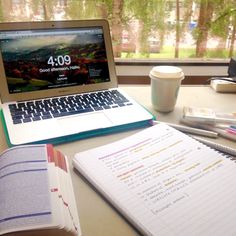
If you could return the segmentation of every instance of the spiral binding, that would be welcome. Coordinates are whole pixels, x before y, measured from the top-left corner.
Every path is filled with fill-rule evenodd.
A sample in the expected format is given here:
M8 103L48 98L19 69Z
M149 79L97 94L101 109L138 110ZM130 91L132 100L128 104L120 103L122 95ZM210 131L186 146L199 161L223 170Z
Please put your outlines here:
M208 146L215 149L215 150L219 151L223 153L229 158L232 160L236 161L236 149L213 142L197 137L193 136L191 136L191 137Z

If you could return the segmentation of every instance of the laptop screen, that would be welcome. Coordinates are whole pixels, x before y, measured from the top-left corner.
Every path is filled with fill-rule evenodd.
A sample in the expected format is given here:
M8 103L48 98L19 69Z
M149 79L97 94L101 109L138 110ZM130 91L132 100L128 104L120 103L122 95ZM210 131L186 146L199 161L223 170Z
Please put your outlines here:
M110 80L103 31L102 27L98 26L85 28L51 29L21 30L13 31L4 31L0 32L0 45L2 53L2 59L6 76L8 89L10 94L67 87L81 85L102 83L111 81Z

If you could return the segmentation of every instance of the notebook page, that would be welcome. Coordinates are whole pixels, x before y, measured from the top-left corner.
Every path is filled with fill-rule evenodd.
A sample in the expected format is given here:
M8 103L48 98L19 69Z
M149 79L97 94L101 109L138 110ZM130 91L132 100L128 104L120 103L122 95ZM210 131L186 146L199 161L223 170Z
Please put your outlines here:
M183 236L206 235L236 235L236 229L235 222L236 212L236 165L231 161L220 154L195 140L172 128L162 124L154 126L118 142L83 152L77 153L73 161L75 167L106 197L142 232L148 235L179 235Z

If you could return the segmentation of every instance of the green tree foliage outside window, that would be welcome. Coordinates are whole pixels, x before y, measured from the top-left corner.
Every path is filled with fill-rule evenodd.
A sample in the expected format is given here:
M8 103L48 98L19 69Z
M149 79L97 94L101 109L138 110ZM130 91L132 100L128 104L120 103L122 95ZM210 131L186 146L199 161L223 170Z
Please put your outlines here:
M206 59L215 58L217 59L228 58L236 56L236 0L170 0L168 1L162 0L60 0L0 0L0 22L13 21L34 21L57 20L66 20L87 19L104 18L108 20L110 25L113 44L114 56L120 58L147 58L151 59L162 58L177 58L182 59L199 58Z

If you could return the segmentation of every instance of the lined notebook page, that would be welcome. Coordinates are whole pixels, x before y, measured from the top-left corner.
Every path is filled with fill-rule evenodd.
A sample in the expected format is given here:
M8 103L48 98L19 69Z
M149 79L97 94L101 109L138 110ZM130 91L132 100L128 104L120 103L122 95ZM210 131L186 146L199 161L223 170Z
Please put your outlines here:
M74 166L133 224L143 233L147 235L179 235L183 236L206 235L236 235L236 164L222 155L184 134L164 124L159 124L117 142L76 154L73 161Z

